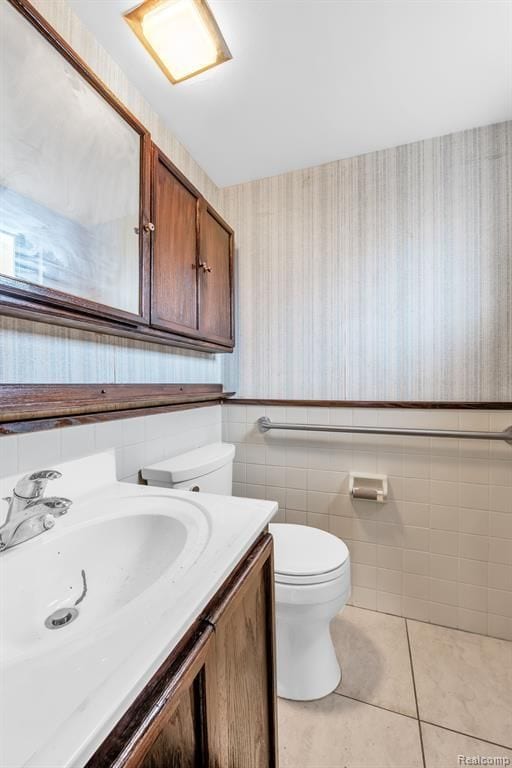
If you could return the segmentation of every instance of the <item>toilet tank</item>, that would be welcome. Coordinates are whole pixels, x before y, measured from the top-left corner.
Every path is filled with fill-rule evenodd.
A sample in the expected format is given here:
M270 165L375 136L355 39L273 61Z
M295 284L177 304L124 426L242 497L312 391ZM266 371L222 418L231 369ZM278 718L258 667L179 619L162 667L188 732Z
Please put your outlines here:
M232 444L224 443L212 443L165 460L142 468L141 473L149 486L164 487L225 495L232 495L232 473L235 448Z

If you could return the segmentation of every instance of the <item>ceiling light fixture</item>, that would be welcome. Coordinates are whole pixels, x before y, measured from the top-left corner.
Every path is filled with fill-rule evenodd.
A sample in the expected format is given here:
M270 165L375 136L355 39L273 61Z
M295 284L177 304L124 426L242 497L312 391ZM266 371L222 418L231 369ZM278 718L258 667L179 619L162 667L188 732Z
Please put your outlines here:
M127 22L170 81L175 84L211 68L232 58L229 50L206 0L145 0L145 2L123 15Z

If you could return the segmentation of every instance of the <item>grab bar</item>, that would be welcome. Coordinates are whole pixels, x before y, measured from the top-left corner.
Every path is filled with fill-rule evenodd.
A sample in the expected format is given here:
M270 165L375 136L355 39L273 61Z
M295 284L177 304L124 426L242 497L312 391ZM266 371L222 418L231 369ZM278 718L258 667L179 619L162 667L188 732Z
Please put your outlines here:
M261 432L266 432L273 429L282 430L305 431L362 434L432 437L503 441L512 446L512 425L500 432L462 431L427 429L366 427L362 426L340 426L305 424L274 423L266 416L258 418L257 422Z

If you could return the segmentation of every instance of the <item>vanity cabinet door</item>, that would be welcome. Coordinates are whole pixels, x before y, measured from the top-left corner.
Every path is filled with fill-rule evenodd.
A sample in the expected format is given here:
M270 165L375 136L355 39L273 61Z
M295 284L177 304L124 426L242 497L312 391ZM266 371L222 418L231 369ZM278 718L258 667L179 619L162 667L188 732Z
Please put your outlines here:
M195 768L200 764L200 745L197 738L196 727L196 699L194 685L181 696L173 713L164 725L142 761L134 763L141 768Z
M197 243L199 196L163 155L155 147L153 171L153 220L155 227L153 235L151 295L151 325L160 329L188 335L198 335Z
M208 768L208 748L206 734L206 681L214 634L211 626L202 621L174 651L159 669L87 764L85 768Z
M199 327L202 337L231 347L234 343L233 302L233 232L206 202L202 200L200 222L199 277Z
M223 594L207 615L206 619L216 629L211 653L215 674L211 672L208 678L207 720L209 744L209 768L277 768L277 751L274 612L274 589L272 537L268 534L261 538L241 567L235 573Z
M187 636L170 655L87 764L86 768L277 768L276 703L274 627L274 600L272 536L264 534L212 600Z

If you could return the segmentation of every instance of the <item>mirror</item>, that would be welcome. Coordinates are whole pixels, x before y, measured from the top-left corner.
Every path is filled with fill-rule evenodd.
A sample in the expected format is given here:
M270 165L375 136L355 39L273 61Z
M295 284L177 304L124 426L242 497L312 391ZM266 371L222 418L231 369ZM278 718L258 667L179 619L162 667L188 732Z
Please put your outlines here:
M1 15L0 49L1 53L0 98L1 125L0 132L0 275L44 288L46 298L56 291L135 315L141 314L139 218L140 214L141 136L52 44L9 3L4 2Z

